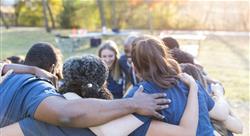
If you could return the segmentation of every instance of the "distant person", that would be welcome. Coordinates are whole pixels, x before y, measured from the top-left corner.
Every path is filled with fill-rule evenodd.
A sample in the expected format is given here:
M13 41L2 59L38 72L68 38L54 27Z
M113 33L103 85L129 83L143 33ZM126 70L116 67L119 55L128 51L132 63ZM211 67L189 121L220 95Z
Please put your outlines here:
M161 40L163 41L165 46L167 46L169 50L176 48L179 49L180 48L179 44L176 39L175 39L171 37L163 37Z
M24 62L24 57L22 56L9 56L11 57L7 57L6 60L8 60L12 63L19 64L23 64Z
M137 76L136 78L136 74L133 67L132 68L131 52L132 48L132 44L134 40L135 39L139 36L135 35L129 35L125 41L124 44L124 54L122 54L119 60L119 65L120 63L121 68L125 73L127 80L128 80L133 84L131 85L135 85L138 81Z
M98 51L98 56L104 60L104 61L107 65L109 69L109 75L107 80L107 84L108 88L113 95L115 99L120 98L122 98L124 93L126 90L126 81L125 74L122 70L120 66L118 61L119 59L119 51L117 45L114 41L108 40L101 45Z

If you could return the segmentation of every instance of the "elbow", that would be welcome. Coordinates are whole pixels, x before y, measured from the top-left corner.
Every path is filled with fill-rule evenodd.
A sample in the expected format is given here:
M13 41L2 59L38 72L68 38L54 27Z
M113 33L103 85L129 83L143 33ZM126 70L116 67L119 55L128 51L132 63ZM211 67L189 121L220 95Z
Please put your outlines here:
M81 113L75 114L71 112L65 112L65 111L61 113L58 116L58 120L59 126L70 127L87 127L83 124L84 122L78 120L85 120L84 118L87 116L86 113Z
M215 119L219 121L223 121L227 120L228 116L227 115L222 113L223 114L218 114L216 119L215 117Z

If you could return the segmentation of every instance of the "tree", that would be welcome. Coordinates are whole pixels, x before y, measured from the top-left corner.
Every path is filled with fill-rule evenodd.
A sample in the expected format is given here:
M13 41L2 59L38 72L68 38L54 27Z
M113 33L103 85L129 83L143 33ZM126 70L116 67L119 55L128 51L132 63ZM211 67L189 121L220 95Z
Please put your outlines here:
M6 21L3 14L2 13L0 9L0 13L1 19L3 23L7 30L9 27L9 26Z
M47 32L51 32L51 30L48 23L47 12L47 0L42 0L43 9L44 21L44 25Z
M52 11L51 10L49 2L46 2L46 6L48 10L51 22L52 22L52 28L55 29L55 22Z
M104 13L102 0L97 0L97 3L99 11L101 21L102 29L106 27L106 23L105 14Z

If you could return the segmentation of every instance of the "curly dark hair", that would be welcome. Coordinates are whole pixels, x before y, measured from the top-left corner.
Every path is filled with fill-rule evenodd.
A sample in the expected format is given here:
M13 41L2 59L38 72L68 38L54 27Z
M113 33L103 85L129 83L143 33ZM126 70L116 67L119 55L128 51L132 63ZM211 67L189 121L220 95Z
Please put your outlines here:
M74 57L70 58L64 63L63 68L64 84L60 87L60 91L64 93L67 92L73 92L84 98L95 98L108 99L112 99L112 95L106 87L105 82L107 80L108 74L108 68L106 64L99 57L92 55L84 55L86 56L78 57Z

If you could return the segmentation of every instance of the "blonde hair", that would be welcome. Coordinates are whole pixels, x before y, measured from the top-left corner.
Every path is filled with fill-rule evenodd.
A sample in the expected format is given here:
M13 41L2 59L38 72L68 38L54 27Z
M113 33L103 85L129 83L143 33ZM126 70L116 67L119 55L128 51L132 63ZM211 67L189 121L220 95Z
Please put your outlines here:
M105 49L107 49L114 52L115 54L115 58L114 62L111 67L110 69L111 75L115 81L118 81L120 79L121 75L121 71L118 60L119 60L119 55L120 57L119 51L117 45L114 41L110 40L107 40L107 41L103 43L100 47L98 51L98 56L101 57L101 52Z

